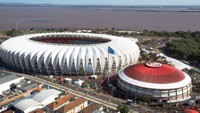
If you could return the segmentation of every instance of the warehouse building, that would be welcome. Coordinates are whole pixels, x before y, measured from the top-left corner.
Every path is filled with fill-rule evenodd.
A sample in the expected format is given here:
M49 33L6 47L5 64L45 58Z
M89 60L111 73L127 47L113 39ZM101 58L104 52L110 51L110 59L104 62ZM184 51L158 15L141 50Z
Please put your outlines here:
M18 76L14 74L4 74L6 75L1 75L0 78L0 95L1 95L3 91L9 90L12 84L14 84L18 83L23 80L24 80L24 77L22 76Z
M37 109L40 109L46 107L46 105L50 104L51 103L57 99L58 97L59 99L59 97L62 92L59 91L54 89L49 89L47 90L43 90L40 92L30 97L25 98L12 103L11 104L13 107L17 109L16 111L20 113L28 113Z

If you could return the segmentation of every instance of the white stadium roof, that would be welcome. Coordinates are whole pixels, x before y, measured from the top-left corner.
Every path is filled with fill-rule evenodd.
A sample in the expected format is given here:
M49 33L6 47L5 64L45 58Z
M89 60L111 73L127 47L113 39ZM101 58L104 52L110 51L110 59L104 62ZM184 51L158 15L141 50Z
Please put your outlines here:
M95 73L98 63L97 59L99 59L100 65L100 70L102 74L105 67L106 62L106 58L109 56L109 66L110 70L114 59L116 69L120 68L119 66L123 67L124 66L136 63L139 57L140 53L139 48L135 42L125 38L116 36L102 34L82 33L76 33L64 32L62 33L45 33L25 35L12 38L3 42L0 47L0 56L3 62L9 65L29 70L30 69L35 70L36 66L42 73L42 67L43 63L46 71L48 73L50 63L51 63L54 73L59 66L60 70L65 73L69 72L73 67L78 72L82 67L84 71L88 71L89 65L90 64L92 68L92 72ZM79 38L86 42L84 39L93 40L97 43L86 44L88 43L78 44L70 43L70 42L66 44L57 42L58 43L46 42L40 42L33 39L38 39L47 38L44 40L53 39L52 37L57 38L63 38L63 40L70 38L74 40L73 38ZM108 55L108 46L114 49L115 55ZM101 41L105 39L107 41ZM74 66L72 65L74 61Z

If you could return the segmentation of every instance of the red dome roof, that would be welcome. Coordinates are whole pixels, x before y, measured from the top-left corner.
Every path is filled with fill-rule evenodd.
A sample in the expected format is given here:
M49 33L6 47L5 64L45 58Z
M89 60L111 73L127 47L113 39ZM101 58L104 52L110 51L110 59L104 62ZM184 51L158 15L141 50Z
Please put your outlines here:
M171 66L164 64L162 64L156 63L156 65L146 64L138 64L130 66L126 68L125 67L124 73L129 77L136 80L144 82L153 83L164 84L178 82L184 79L185 77L184 73L181 71Z

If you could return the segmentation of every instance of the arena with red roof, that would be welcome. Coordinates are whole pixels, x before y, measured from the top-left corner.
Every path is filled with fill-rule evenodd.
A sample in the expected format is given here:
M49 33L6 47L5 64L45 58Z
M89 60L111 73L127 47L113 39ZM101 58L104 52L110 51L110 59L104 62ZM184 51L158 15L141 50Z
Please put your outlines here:
M149 63L138 64L127 67L125 69L121 69L119 72L119 77L117 83L120 88L134 94L135 95L141 96L142 95L150 97L155 99L162 100L167 100L167 102L171 103L186 100L190 98L191 93L192 89L191 80L190 76L180 70L166 64L162 64L155 62L147 62Z

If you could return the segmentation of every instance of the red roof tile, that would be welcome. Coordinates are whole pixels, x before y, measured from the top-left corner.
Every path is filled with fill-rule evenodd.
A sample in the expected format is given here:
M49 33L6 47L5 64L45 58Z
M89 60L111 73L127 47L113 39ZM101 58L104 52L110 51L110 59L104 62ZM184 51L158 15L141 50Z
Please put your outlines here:
M54 109L59 106L70 100L75 98L75 96L71 94L69 94L53 102L48 105L46 105L50 108Z
M81 111L79 112L82 113L91 113L96 110L100 108L101 106L102 108L102 105L95 103L93 103L93 104L89 106Z
M31 112L28 113L43 113L45 112L40 109L37 109Z
M68 111L81 104L85 102L86 100L83 98L79 98L75 100L64 106L57 110L60 111L58 112L64 113Z

